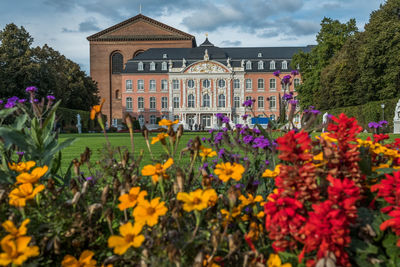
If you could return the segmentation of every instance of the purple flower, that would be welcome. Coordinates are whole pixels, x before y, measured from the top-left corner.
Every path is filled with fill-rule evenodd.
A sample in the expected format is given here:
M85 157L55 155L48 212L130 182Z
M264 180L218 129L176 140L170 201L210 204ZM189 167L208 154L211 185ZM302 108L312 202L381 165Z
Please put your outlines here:
M253 147L255 148L259 148L263 149L269 146L270 144L268 140L269 139L266 139L262 136L255 138L253 144L252 148Z
M222 128L223 132L227 132L228 130L228 128L226 127L224 127Z
M215 164L217 164L218 160L216 159L215 159L211 161Z
M315 114L315 115L320 114L320 111L318 110L310 110L310 113Z
M193 142L193 140L191 139L189 139L186 146L188 147L192 147L191 146Z
M252 137L254 136L248 135L244 137L243 136L243 140L245 144L248 144L253 141L254 138Z
M252 130L255 134L259 134L262 132L257 128L253 128Z
M229 118L225 116L222 118L222 122L225 123L229 123Z
M3 104L3 100L0 100L0 105Z
M93 179L93 177L91 176L87 177L84 179L87 181L92 181Z
M218 143L222 140L223 136L223 133L222 132L218 132L215 136L214 139L214 143Z
M217 113L215 116L219 119L222 120L224 117L225 116L221 113Z
M333 116L332 114L328 114L327 117L330 121L331 120Z
M248 161L250 159L248 157L244 157L243 159L244 161Z
M235 128L240 129L241 129L243 125L241 124L237 124L236 123Z
M381 125L379 123L375 122L370 122L369 124L368 122L368 127L371 128L375 128L376 129L381 127Z
M249 99L245 101L244 101L242 105L245 107L251 107L255 101L254 99Z
M17 151L16 154L20 156L22 156L26 153L22 151L21 151Z
M289 75L287 75L282 78L282 82L285 84L289 84L290 82L291 76Z
M28 100L24 99L20 99L19 98L18 103L24 103Z
M265 165L269 165L270 164L269 160L265 160Z
M32 93L37 91L38 90L35 86L31 86L26 88L26 92Z
M388 124L389 123L385 120L380 121L378 123L383 127L384 124Z
M207 138L206 137L202 137L201 139L204 143L205 142Z
M298 100L292 99L293 100L289 100L289 104L296 105L298 104Z
M260 183L260 181L258 180L254 180L256 181L253 181L252 185L254 186L258 186Z
M16 105L15 102L7 102L4 107L8 109L8 108L12 108Z
M202 165L201 169L205 169L209 166L207 162L206 162Z
M274 76L279 77L280 73L280 71L278 70L274 72L273 73Z
M299 75L299 71L297 70L292 70L291 72L291 76L292 75L294 76Z
M213 131L215 130L211 129L209 131L210 134L214 132Z
M47 98L49 101L54 101L55 99L55 97L51 95L48 95Z
M311 106L313 105L309 106L309 109L315 109L315 106Z
M244 210L246 214L250 214L251 213L251 209L248 205Z
M247 119L249 115L247 114L243 115L242 114L242 119L244 120L248 120Z
M218 153L218 157L221 158L225 152L225 149L223 148L221 148Z
M235 186L236 189L244 188L244 184L241 183L237 183Z
M292 99L293 97L293 95L291 94L287 94L285 93L282 98L282 99L287 101Z
M14 103L18 101L20 99L18 97L14 96L10 98L6 101L9 102L14 102Z

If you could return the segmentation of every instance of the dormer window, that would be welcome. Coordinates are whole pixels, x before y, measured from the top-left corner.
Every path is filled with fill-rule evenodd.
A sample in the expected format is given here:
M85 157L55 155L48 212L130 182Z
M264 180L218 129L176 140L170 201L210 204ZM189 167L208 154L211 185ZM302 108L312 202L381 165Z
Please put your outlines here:
M259 61L258 64L258 69L260 70L264 69L264 66L263 61Z
M163 59L166 59L167 58L167 54L163 54Z
M270 69L273 70L275 69L275 61L271 61L270 64Z
M251 70L252 69L251 62L252 61L247 61L246 64L246 68L247 70Z
M138 69L139 71L143 71L144 67L143 66L143 62L139 62L138 65Z
M150 64L150 71L154 71L155 69L155 64L156 63L152 62Z
M258 53L258 57L261 58L262 57L262 53Z
M165 62L162 62L162 66L161 66L163 71L166 71L167 69L167 62L163 61Z
M286 60L282 62L282 69L286 69L285 70L288 68L287 63L287 62Z

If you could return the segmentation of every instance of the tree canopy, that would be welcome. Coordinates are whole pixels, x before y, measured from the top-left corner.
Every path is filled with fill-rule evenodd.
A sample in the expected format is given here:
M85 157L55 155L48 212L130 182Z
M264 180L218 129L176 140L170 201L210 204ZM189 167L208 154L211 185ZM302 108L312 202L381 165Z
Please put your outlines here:
M35 86L39 88L38 97L44 97L47 95L53 95L57 99L62 101L61 106L73 109L87 110L93 105L97 104L99 100L96 95L98 91L97 84L81 70L79 65L68 59L57 51L53 49L46 44L41 47L32 47L33 39L23 26L19 27L12 23L7 25L0 33L0 98L7 98L12 96L16 96L22 98L27 98L25 88L29 86Z

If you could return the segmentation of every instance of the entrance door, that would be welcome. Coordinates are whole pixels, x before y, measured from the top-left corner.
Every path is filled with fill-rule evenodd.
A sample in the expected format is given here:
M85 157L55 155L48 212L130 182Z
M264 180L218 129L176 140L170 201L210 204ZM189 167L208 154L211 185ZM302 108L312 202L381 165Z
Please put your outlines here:
M211 127L211 115L203 115L202 118L202 124L203 126L208 128Z
M187 115L187 123L190 129L191 128L192 128L194 124L194 115Z

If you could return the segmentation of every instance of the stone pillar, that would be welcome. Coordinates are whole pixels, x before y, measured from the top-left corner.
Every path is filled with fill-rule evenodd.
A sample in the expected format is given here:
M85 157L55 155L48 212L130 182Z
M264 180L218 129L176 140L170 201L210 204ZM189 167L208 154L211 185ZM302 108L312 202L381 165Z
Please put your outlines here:
M168 87L169 95L169 109L170 119L173 119L174 112L173 111L173 99L172 84L172 80L170 80L168 81L169 85Z
M196 94L197 92L195 102L196 103L195 107L198 108L200 107L200 86L201 82L200 82L201 80L200 79L196 79Z
M400 132L400 98L399 101L397 103L395 110L395 115L393 120L394 126L394 132L395 134L399 134Z
M227 107L230 108L231 108L231 93L232 89L231 84L231 80L230 78L226 80L227 84L226 86L227 90L227 99L228 103Z
M212 81L212 88L215 89L211 91L213 91L213 106L211 107L217 108L217 81L218 80L214 79Z
M186 79L183 79L182 82L183 82L182 89L182 108L186 108Z

